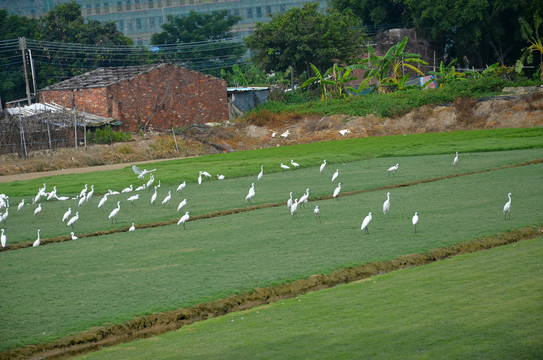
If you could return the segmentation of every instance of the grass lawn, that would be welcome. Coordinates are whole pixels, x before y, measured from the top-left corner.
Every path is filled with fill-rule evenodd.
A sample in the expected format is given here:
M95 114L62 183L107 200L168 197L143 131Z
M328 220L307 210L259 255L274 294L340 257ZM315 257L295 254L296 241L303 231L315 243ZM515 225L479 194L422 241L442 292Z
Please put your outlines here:
M83 359L278 359L432 359L535 359L543 357L542 313L543 309L543 237L481 252L460 256L424 266L398 271L357 282L254 308L186 326L177 331L144 340L138 340L79 357Z
M402 254L427 251L431 249L526 226L541 225L543 206L543 163L448 179L390 190L392 204L389 218L382 214L381 207L387 191L376 191L309 203L306 209L301 209L297 219L293 219L284 206L189 222L186 231L175 225L126 232L1 253L0 270L2 274L0 285L4 290L0 295L0 349L7 349L32 343L49 341L96 326L111 323L124 323L135 316L189 306L262 286L280 283L352 265L397 257ZM403 176L430 176L423 171L419 174L417 168L442 169L431 164L453 162L451 157L404 157L404 173L397 173L396 182ZM352 167L350 163L345 164L345 179L358 180L352 189L363 188L365 180L355 169L379 174L377 180L367 177L369 183L376 181L386 184L390 179L386 177L381 166L364 166L363 162ZM514 193L511 220L504 221L502 211L508 192ZM362 235L360 224L370 210L374 213L369 235ZM242 199L252 179L241 178L233 181L232 189L244 189ZM322 213L322 224L316 222L311 210L314 205L320 205ZM419 212L418 234L414 233L410 220L415 211ZM280 189L285 201L289 189L295 190L293 180ZM292 175L308 171L320 180L317 168L296 170ZM298 183L296 189L301 193L308 183ZM278 173L276 182L291 175ZM321 186L335 187L327 178ZM511 153L503 151L501 158L506 160Z

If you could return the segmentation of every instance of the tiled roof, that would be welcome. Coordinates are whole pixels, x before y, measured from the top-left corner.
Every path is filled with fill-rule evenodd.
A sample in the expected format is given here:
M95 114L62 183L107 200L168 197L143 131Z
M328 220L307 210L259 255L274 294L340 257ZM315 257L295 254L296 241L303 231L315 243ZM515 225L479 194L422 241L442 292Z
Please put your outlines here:
M165 65L163 64L150 64L146 65L119 67L100 68L66 80L42 89L46 91L51 90L57 90L78 89L102 87L106 87L124 80L127 80L158 67Z

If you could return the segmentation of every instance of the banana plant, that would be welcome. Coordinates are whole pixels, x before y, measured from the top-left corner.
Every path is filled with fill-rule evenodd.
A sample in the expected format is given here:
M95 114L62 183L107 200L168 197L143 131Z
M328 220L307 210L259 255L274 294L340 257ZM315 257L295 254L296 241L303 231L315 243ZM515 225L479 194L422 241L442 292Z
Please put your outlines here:
M440 64L439 71L429 71L429 74L434 75L435 80L440 88L441 88L458 80L464 78L465 74L464 73L456 72L454 64L457 60L455 57L448 65L444 65L442 60Z
M347 82L358 79L350 75L352 70L350 67L343 68L335 64L323 74L312 64L310 65L315 75L308 79L300 86L303 88L314 83L318 83L322 90L321 100L336 98L346 98Z
M531 27L526 20L521 17L519 19L521 26L521 32L522 38L528 42L529 46L523 49L523 53L521 57L516 64L516 70L519 74L522 70L525 62L531 63L533 60L533 52L539 52L540 70L540 77L543 82L543 39L539 35L539 28L542 23L542 18L536 12L534 15L534 28Z

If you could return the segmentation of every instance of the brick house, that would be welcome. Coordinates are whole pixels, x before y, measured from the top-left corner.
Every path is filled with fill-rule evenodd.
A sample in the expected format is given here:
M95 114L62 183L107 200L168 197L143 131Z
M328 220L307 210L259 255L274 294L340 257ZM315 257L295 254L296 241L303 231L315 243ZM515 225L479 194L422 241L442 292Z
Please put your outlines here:
M100 68L42 89L39 95L45 102L57 104L107 118L121 120L121 129L125 131L136 131L141 128L166 129L187 124L224 121L228 119L228 107L226 81L172 64L154 64L148 65L107 68Z

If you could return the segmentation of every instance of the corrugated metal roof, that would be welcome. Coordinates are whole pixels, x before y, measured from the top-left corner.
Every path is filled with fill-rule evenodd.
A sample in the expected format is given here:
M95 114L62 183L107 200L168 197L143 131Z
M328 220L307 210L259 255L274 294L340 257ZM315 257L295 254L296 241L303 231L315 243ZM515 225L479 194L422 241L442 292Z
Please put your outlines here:
M124 80L127 80L158 67L165 65L166 64L148 64L148 65L100 68L66 80L42 89L41 91L46 91L61 90L106 87Z

